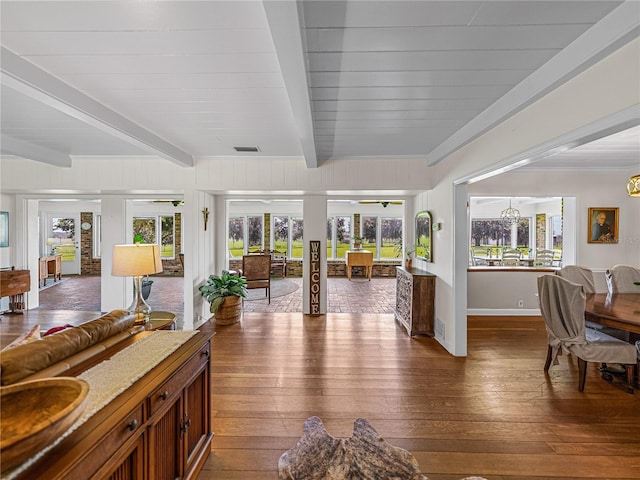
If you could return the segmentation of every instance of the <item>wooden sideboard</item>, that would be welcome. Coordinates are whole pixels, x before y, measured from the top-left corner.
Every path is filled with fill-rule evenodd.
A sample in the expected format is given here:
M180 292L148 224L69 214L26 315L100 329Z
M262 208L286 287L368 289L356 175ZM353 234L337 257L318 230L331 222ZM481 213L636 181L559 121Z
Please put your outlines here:
M214 325L208 322L199 328L199 332L71 433L15 478L20 480L40 478L73 480L100 479L135 480L152 479L156 480L195 479L209 454L212 437L210 407L210 369L211 339L214 333ZM132 337L129 344L154 332L142 332Z
M12 313L18 311L20 312L26 308L26 304L22 295L30 290L30 270L17 270L13 267L9 270L0 270L0 296L2 297L9 296L9 308Z
M352 267L356 266L360 266L365 268L365 276L370 280L371 280L373 264L373 252L366 250L357 250L353 251L346 251L346 271L348 280L351 280L352 272Z
M435 296L435 282L436 276L424 270L413 268L396 267L396 297L395 320L405 327L410 336L419 335L434 336Z
M62 255L54 255L46 257L41 257L39 260L39 280L43 282L41 286L45 286L47 277L48 278L49 275L53 275L54 281L61 280L62 266Z

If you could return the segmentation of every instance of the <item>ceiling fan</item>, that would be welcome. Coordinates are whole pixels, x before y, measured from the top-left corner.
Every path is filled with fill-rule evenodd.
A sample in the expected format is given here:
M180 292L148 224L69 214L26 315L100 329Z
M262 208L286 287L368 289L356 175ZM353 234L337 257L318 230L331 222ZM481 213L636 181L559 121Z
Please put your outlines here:
M161 200L153 200L154 203L171 203L174 207L183 206L184 204L184 200L178 200L172 199L174 200L163 199L159 199Z
M383 206L385 208L389 205L403 205L404 201L360 201L357 203L362 204L379 204Z

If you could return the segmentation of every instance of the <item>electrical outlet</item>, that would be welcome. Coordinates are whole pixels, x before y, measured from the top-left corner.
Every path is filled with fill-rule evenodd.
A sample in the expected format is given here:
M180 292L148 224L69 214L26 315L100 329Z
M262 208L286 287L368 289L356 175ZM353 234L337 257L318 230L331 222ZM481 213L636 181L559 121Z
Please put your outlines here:
M519 299L518 303L518 307L521 308L523 308L523 299Z

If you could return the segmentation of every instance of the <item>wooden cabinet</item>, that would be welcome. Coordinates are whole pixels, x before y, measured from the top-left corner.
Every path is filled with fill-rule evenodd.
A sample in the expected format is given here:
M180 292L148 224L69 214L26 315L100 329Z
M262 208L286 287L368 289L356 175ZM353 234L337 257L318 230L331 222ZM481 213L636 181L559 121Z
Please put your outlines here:
M402 267L396 267L396 300L395 319L405 327L410 336L419 335L434 336L435 294L435 282L436 276L426 271L415 268L406 269Z
M48 278L49 275L53 275L54 281L61 280L62 264L62 255L54 255L46 257L41 257L39 260L39 279L43 282L42 286L45 286L47 277Z
M210 410L210 366L211 340L215 327L208 321L199 331L174 352L59 442L17 472L6 472L8 479L84 480L88 479L131 480L195 479L209 454L212 438ZM128 344L135 343L138 336L142 338L154 332L142 332L131 339Z
M149 396L149 410L151 416L149 430L149 477L158 480L182 478L191 478L194 471L207 456L203 450L210 440L209 377L209 359L210 349L208 343L168 380Z
M0 297L9 296L9 308L12 312L25 310L26 306L23 294L30 290L30 270L15 270L13 266L10 270L0 270Z

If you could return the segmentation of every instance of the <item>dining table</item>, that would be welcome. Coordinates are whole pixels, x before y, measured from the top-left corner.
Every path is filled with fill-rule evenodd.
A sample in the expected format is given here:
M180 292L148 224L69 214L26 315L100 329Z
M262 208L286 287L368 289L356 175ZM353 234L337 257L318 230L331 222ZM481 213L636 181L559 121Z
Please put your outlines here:
M585 319L602 325L611 327L630 332L637 335L640 335L640 291L637 293L595 293L586 295L585 315Z

